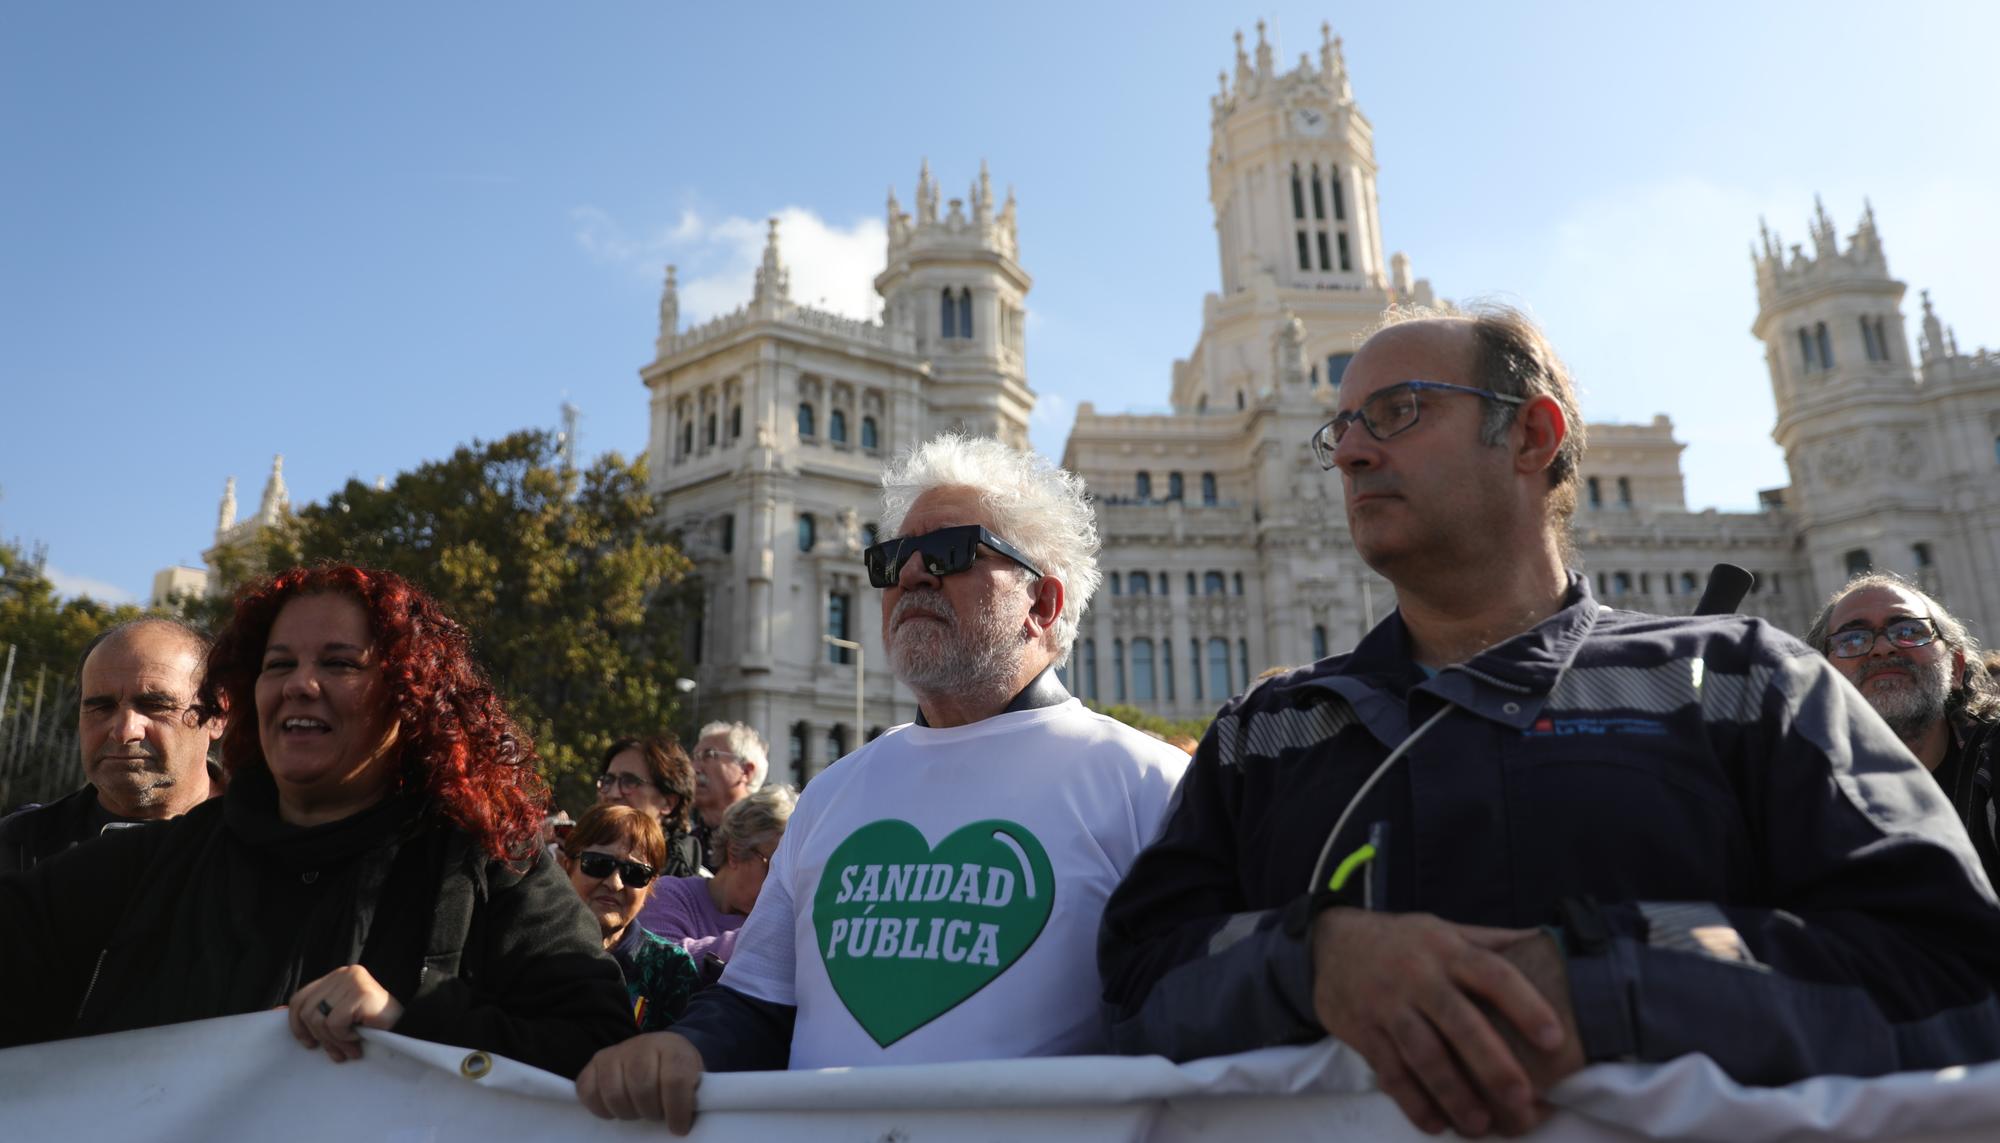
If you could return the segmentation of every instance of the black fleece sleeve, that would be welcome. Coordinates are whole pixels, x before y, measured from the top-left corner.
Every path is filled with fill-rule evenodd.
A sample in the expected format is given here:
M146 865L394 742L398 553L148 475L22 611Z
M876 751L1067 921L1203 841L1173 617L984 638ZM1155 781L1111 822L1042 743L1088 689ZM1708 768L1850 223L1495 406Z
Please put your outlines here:
M553 862L539 859L525 875L511 874L496 863L488 867L490 894L475 912L459 974L440 979L428 973L393 1030L420 1039L490 1051L573 1079L597 1051L637 1033L620 970L603 951L597 925Z
M688 1038L702 1055L705 1070L716 1072L785 1070L789 1063L791 1043L797 1008L760 1000L719 984L695 994L685 1014L672 1030Z
M39 1042L69 1035L101 954L140 884L162 830L144 828L115 831L18 872L0 875L0 1047Z

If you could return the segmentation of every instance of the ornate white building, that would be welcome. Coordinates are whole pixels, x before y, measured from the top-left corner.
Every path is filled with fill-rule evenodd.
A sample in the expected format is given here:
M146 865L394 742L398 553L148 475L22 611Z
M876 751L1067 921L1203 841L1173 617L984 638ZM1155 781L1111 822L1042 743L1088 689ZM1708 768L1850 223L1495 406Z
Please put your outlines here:
M1347 647L1394 604L1392 590L1361 563L1348 541L1337 481L1314 464L1306 441L1328 417L1355 340L1393 301L1431 302L1432 288L1383 244L1371 127L1352 94L1339 41L1324 29L1318 58L1280 72L1260 24L1253 57L1238 35L1234 72L1219 77L1208 158L1222 289L1207 296L1194 350L1171 369L1169 414L1132 416L1081 406L1061 460L1086 478L1097 500L1107 583L1085 618L1067 680L1073 692L1174 717L1204 716L1268 667L1295 664ZM926 166L911 217L890 197L883 319L855 322L791 302L774 227L749 304L683 333L670 266L655 360L640 372L651 393L651 473L707 584L708 604L696 635L703 711L757 725L803 777L915 709L881 655L877 606L856 555L870 541L882 460L932 433L959 426L1024 445L1033 396L1023 373L1022 300L1031 282L1018 263L1013 197L996 213L985 175L944 213ZM1798 632L1850 566L1888 567L1927 579L1988 639L2000 639L2000 355L1960 355L1927 309L1920 371L1907 361L1897 282L1889 277L1870 215L1842 252L1822 211L1814 225L1815 254L1783 256L1769 236L1756 256L1760 304L1754 332L1767 343L1792 487L1765 492L1754 514L1688 510L1671 422L1590 425L1576 545L1600 595L1619 606L1672 613L1689 611L1716 561L1754 570L1759 586L1742 608ZM825 636L859 642L867 665L857 714L857 670Z

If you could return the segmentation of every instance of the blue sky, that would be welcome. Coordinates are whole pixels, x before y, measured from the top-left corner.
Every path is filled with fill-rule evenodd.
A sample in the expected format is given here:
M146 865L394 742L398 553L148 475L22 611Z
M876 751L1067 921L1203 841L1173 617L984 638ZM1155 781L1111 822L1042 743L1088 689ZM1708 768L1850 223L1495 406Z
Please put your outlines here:
M0 5L0 536L48 544L50 570L67 591L141 599L158 567L199 561L228 475L249 510L277 451L298 503L528 425L554 426L564 397L582 407L585 450L643 450L646 404L635 370L652 354L661 263L680 264L685 320L730 308L745 298L765 216L783 215L795 296L853 312L867 308L889 185L909 204L920 158L957 194L984 160L1019 195L1022 259L1031 274L1028 377L1041 396L1035 443L1058 454L1077 402L1115 410L1164 408L1171 360L1190 351L1217 271L1204 163L1214 75L1232 62L1230 32L1266 18L1284 66L1317 47L1322 18L1342 34L1356 96L1376 128L1385 239L1447 298L1500 297L1530 306L1578 371L1591 420L1675 419L1694 507L1750 508L1758 488L1782 484L1747 252L1763 213L1788 241L1802 241L1816 191L1845 235L1869 195L1915 331L1916 290L1927 286L1964 347L2000 344L2000 98L1991 64L2000 5L1793 3L1370 5L900 5L77 3Z

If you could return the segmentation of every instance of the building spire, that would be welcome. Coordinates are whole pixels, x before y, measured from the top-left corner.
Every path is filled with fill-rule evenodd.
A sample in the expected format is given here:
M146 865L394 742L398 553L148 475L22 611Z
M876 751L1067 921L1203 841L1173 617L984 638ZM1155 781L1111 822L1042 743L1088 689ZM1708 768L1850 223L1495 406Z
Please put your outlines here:
M1244 49L1244 36L1239 28L1234 34L1235 50L1235 80L1237 93L1242 94L1248 86L1252 77L1249 61Z
M659 348L664 351L667 344L678 332L677 270L675 265L669 263L665 268L665 278L659 312Z
M926 157L921 162L919 180L916 195L917 222L919 226L933 224L937 221L938 191Z
M768 220L767 243L763 253L762 261L756 272L752 304L789 302L789 276L780 259L779 246L779 218L773 217Z
M1266 38L1266 22L1260 18L1256 24L1258 39L1256 54L1258 76L1267 79L1272 75L1272 49Z
M236 493L236 481L234 476L229 476L226 481L225 489L220 503L216 533L219 542L223 533L235 525L238 508Z
M289 497L283 475L283 453L275 454L271 472L263 491L258 512L258 521L266 526L275 523L278 518L289 512Z
M1814 218L1811 229L1817 257L1824 258L1838 253L1838 244L1832 221L1826 212L1820 195L1816 192Z

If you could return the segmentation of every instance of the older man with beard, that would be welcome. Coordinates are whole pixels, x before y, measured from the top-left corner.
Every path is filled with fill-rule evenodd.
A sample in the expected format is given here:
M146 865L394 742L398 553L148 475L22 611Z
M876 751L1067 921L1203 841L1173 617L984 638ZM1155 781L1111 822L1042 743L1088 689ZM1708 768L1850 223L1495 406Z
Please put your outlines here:
M703 1071L846 1066L1100 1052L1105 1048L1093 954L1104 902L1157 830L1187 759L1179 750L1086 709L1056 679L1099 575L1093 514L1077 477L996 441L947 435L929 442L883 476L885 540L864 553L871 583L882 590L883 638L894 673L919 699L916 723L894 728L817 777L801 796L719 987L699 996L674 1032L644 1036L601 1053L577 1080L580 1099L600 1117L663 1118L677 1134L691 1127L694 1091Z
M1860 692L1938 782L1969 831L1990 880L2000 883L2000 826L1991 788L1993 771L2000 766L2000 690L1984 670L1980 647L1962 623L1916 586L1891 573L1869 573L1855 577L1834 594L1805 635Z
M86 785L49 804L20 811L0 821L0 873L23 870L111 829L179 816L220 791L207 766L208 749L224 730L222 720L203 721L192 708L208 645L205 636L178 621L158 616L124 623L99 635L86 649L79 668L79 738Z

